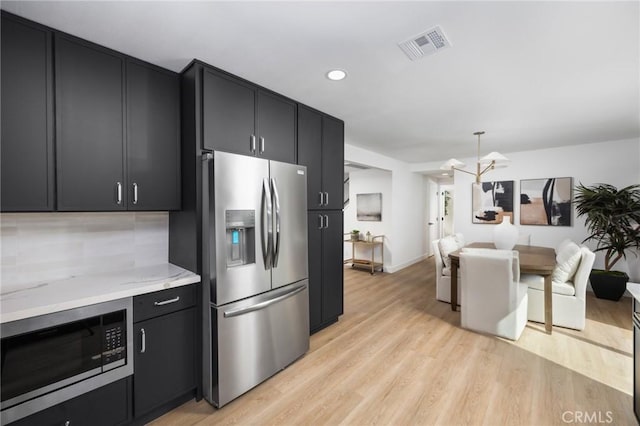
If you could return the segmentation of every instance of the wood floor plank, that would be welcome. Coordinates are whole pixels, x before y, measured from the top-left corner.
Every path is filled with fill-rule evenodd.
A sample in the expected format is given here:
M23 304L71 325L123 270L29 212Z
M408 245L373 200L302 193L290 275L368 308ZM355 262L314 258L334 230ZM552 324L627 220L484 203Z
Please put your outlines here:
M373 276L366 272L345 267L345 313L337 323L313 335L308 353L294 364L221 409L216 409L203 402L190 401L155 421L153 425L364 425L566 425L568 419L578 424L577 417L607 421L616 425L636 425L632 404L633 379L631 305L628 299L617 302L599 300L587 294L587 328L581 332L555 327L552 336L544 333L544 325L530 322L517 343L460 328L460 312L450 311L450 305L435 300L435 270L432 258L393 274L377 273Z

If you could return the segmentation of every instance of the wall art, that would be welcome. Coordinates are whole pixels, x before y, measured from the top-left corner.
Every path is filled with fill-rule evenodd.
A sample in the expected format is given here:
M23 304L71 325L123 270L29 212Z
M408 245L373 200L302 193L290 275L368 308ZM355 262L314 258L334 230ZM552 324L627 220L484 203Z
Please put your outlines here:
M572 208L571 197L573 185L571 177L562 177L560 178L548 178L540 179L522 180L520 184L520 225L528 225L565 226L571 226Z
M369 193L365 194L357 194L356 198L357 221L381 221L382 217L382 193Z
M513 221L514 185L514 181L494 181L490 182L474 183L472 187L472 223L481 224L494 224L501 223L505 216L510 217L511 224Z

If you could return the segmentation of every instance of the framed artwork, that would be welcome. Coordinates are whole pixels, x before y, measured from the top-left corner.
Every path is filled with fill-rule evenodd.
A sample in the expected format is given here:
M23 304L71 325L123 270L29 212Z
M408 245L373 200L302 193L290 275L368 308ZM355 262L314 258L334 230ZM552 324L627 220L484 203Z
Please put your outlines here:
M565 226L571 226L572 209L571 205L572 193L572 177L562 177L560 178L548 178L540 179L522 180L520 186L520 225L528 225Z
M491 182L474 183L472 187L472 223L479 224L494 224L501 223L505 216L510 217L510 221L513 222L514 186L514 181L493 181Z
M366 194L357 194L356 198L357 221L381 221L382 215L382 193L368 193Z

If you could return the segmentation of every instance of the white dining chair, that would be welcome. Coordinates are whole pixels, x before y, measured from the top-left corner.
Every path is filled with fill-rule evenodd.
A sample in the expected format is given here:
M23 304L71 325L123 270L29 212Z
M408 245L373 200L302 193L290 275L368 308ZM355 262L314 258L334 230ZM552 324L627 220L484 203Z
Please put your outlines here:
M519 255L517 251L503 250L464 248L460 254L461 284L461 327L490 334L517 341L523 331L527 321L527 308L528 304L527 285L519 282L520 275L519 268Z

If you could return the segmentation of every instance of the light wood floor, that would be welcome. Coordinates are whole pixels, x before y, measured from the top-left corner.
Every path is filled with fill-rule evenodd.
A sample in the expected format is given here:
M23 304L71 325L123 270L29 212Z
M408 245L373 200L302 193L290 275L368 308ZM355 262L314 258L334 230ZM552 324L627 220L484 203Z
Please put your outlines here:
M157 420L153 425L217 425L221 424L262 425L366 425L552 425L581 424L585 420L616 425L636 425L632 404L633 371L631 309L630 298L616 303L587 297L587 325L583 333L555 327L552 336L545 334L543 325L530 322L517 343L460 329L460 312L452 312L448 304L436 301L433 259L428 259L394 274L375 274L345 268L345 312L339 322L312 336L310 352L293 365L221 409L216 410L205 402L189 402Z

